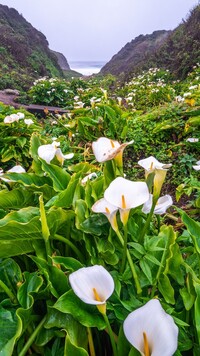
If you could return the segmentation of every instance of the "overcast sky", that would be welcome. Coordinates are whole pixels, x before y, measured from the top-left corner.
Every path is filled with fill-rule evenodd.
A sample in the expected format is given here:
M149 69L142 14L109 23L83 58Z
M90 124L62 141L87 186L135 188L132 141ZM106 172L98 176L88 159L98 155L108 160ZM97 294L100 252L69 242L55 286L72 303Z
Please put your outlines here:
M156 30L166 29L165 30L173 29L180 24L194 6L200 3L200 0L55 0L0 0L0 4L15 8L24 18L45 35L49 43L50 48L63 53L66 57L69 63L76 60L107 61L122 48L125 44L141 34L149 34Z

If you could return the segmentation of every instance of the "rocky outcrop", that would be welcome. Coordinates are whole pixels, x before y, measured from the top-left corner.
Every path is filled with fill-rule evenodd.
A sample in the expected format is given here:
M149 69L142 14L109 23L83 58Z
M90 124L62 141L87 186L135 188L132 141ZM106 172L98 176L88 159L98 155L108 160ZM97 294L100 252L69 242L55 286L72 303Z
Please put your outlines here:
M57 57L58 63L62 70L70 70L70 67L66 58L62 53L55 51L51 50L52 53Z

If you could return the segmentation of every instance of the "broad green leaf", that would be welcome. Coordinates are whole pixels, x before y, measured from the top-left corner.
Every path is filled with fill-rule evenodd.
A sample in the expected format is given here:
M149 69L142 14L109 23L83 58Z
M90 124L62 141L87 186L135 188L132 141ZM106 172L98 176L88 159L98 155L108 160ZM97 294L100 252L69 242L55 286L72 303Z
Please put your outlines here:
M129 349L130 351L130 345L124 334L123 328L121 325L119 332L117 343L117 348L118 356L123 356L128 355Z
M81 225L81 229L86 233L94 234L95 235L99 236L101 235L104 230L105 232L107 225L108 227L108 221L106 217L102 214L98 214L90 216L88 219L86 219Z
M13 355L13 351L16 340L20 335L21 331L19 327L18 326L18 322L17 318L15 314L15 310L9 302L5 301L0 304L0 331L1 329L0 336L0 354L3 356L11 356Z
M22 282L22 274L19 266L13 259L9 258L8 259L2 260L0 264L0 280L2 280L11 291L15 294L17 290L17 283Z
M200 285L195 282L194 283L194 287L197 295L194 305L194 316L196 329L199 343L200 343Z
M189 232L192 238L193 242L194 245L199 255L200 253L200 223L189 217L183 210L179 209L177 209L181 216L183 222L187 228L188 232Z
M51 290L52 294L58 297L70 289L69 288L68 280L64 272L57 266L50 265L43 259L39 258L35 256L31 256L31 259L35 262L39 269L41 274L43 274L48 282Z
M83 325L87 327L96 327L101 330L105 328L105 322L98 310L95 306L91 306L82 302L74 293L72 290L71 290L61 296L54 305L54 308L62 312L63 313L68 313L70 314L78 321Z
M71 207L72 203L73 203L74 195L77 185L79 181L78 177L77 179L71 179L69 183L67 188L57 195L57 196L53 203L55 206L68 208Z
M0 257L7 257L25 254L29 252L33 251L33 247L32 242L35 240L42 239L41 228L41 223L39 219L39 212L38 208L29 207L29 208L20 209L18 212L14 212L10 213L0 220Z
M51 164L46 163L45 161L41 159L42 163L42 168L45 173L50 177L53 183L53 188L54 186L55 191L60 191L66 189L70 180L70 175L62 168L58 166Z
M161 274L163 275L159 278L158 287L158 288L160 292L163 296L166 302L171 304L175 304L174 294L174 290L167 275L165 274Z
M63 265L67 270L74 271L78 270L78 269L83 267L83 265L77 260L71 257L67 257L57 256L52 258L53 263Z
M153 284L152 277L151 269L147 261L144 260L144 258L140 260L139 263L141 268L143 272L147 278L150 284Z
M32 192L29 192L24 189L19 189L21 188L17 189L14 189L10 191L6 190L4 190L0 191L0 208L5 209L19 209L29 205L31 205L32 202L34 198Z

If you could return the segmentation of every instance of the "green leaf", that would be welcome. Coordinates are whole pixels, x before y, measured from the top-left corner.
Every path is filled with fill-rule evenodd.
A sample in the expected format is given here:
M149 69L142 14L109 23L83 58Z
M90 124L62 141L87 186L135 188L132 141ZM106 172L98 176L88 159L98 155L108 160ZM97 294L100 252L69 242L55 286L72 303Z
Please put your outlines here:
M4 190L0 191L0 208L5 209L19 209L29 205L31 205L31 204L33 200L33 193L31 192L29 192L23 189L14 189L10 191L6 190Z
M143 272L149 281L151 285L152 283L153 285L152 276L151 269L147 262L143 259L141 259L139 263L141 268Z
M198 283L194 282L194 287L197 295L194 306L194 310L195 324L198 337L199 344L200 342L200 285Z
M55 264L59 264L63 266L68 270L73 271L75 271L83 267L83 265L77 260L71 257L67 257L58 256L54 257L53 256L52 260Z
M71 290L61 296L54 305L54 308L62 312L63 313L68 313L70 314L78 321L83 325L87 327L96 327L101 330L105 328L106 326L104 319L98 311L96 307L97 306L91 306L82 302L74 293L72 290Z
M54 186L55 191L60 191L66 189L67 186L70 180L70 175L62 168L52 164L48 164L43 160L41 158L42 164L42 168L45 173L50 177L53 183L53 188Z
M166 302L171 304L175 304L174 294L174 290L167 275L165 274L161 274L163 275L159 278L158 287L158 288L160 292L163 296Z
M180 209L177 209L181 216L183 222L187 228L187 229L191 236L193 241L193 243L199 255L200 253L200 223L194 220L188 216L185 212Z
M19 255L27 253L33 251L33 247L32 243L34 240L38 240L42 239L41 230L41 223L39 219L39 212L38 208L29 207L29 208L20 209L18 212L14 212L10 213L0 220L0 257L7 257Z
M20 328L18 328L18 322L17 318L15 314L15 309L10 306L7 301L5 301L0 304L0 331L1 329L0 338L0 354L3 356L11 356L13 355L13 351L16 340L20 335Z

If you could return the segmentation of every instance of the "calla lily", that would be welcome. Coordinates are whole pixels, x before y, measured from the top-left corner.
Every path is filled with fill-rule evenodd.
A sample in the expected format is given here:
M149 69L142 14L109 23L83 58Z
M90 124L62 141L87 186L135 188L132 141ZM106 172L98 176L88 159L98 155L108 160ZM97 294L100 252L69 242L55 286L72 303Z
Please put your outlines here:
M137 207L145 203L149 198L149 191L146 182L133 182L122 177L118 177L112 181L108 188L104 191L104 198L111 204L119 208L121 220L124 225L127 223L129 214L131 208Z
M111 204L104 198L98 200L91 208L93 212L98 213L103 213L108 219L114 231L116 231L118 230L118 226L116 216L118 209L117 207Z
M142 356L172 356L177 349L178 333L178 328L174 322L173 318L165 312L160 303L158 299L152 299L143 306L134 311L128 315L124 322L123 326L125 335L129 342L140 352Z
M4 119L4 123L9 124L13 123L14 122L18 122L20 118L19 117L17 114L12 114L10 115L5 117Z
M74 155L73 153L65 155L64 156L60 148L57 147L61 144L60 143L55 141L51 144L43 145L38 148L38 153L39 157L46 161L49 165L51 161L55 156L56 156L59 161L62 165L64 161L66 159L71 159Z
M108 271L102 266L98 265L95 265L90 267L85 267L78 270L69 275L69 281L74 292L82 301L88 304L96 305L100 311L100 312L105 313L106 305L106 300L110 297L114 290L114 282L112 277Z
M200 170L200 160L195 163L197 164L193 166L193 170L194 169L198 171Z
M110 160L114 158L120 161L120 166L121 164L123 151L126 146L133 143L134 142L133 140L129 142L121 144L117 141L112 140L105 137L100 137L97 141L93 142L92 145L93 152L97 161L101 163Z
M154 173L155 174L154 179L154 189L153 194L155 198L158 198L160 194L161 189L166 176L167 170L167 169L171 167L172 164L165 164L158 161L155 157L151 156L147 158L139 161L137 163L145 169L145 173L146 179L150 173Z
M172 199L170 195L166 195L164 196L159 198L154 209L154 214L161 215L166 213L166 211L173 203ZM154 195L150 194L150 197L148 201L144 203L142 210L145 214L148 214L151 210L152 205L153 201L153 196Z
M200 142L199 141L199 139L197 138L189 138L185 141L192 143Z
M24 122L27 126L31 126L29 125L34 124L33 120L31 119L24 119Z

